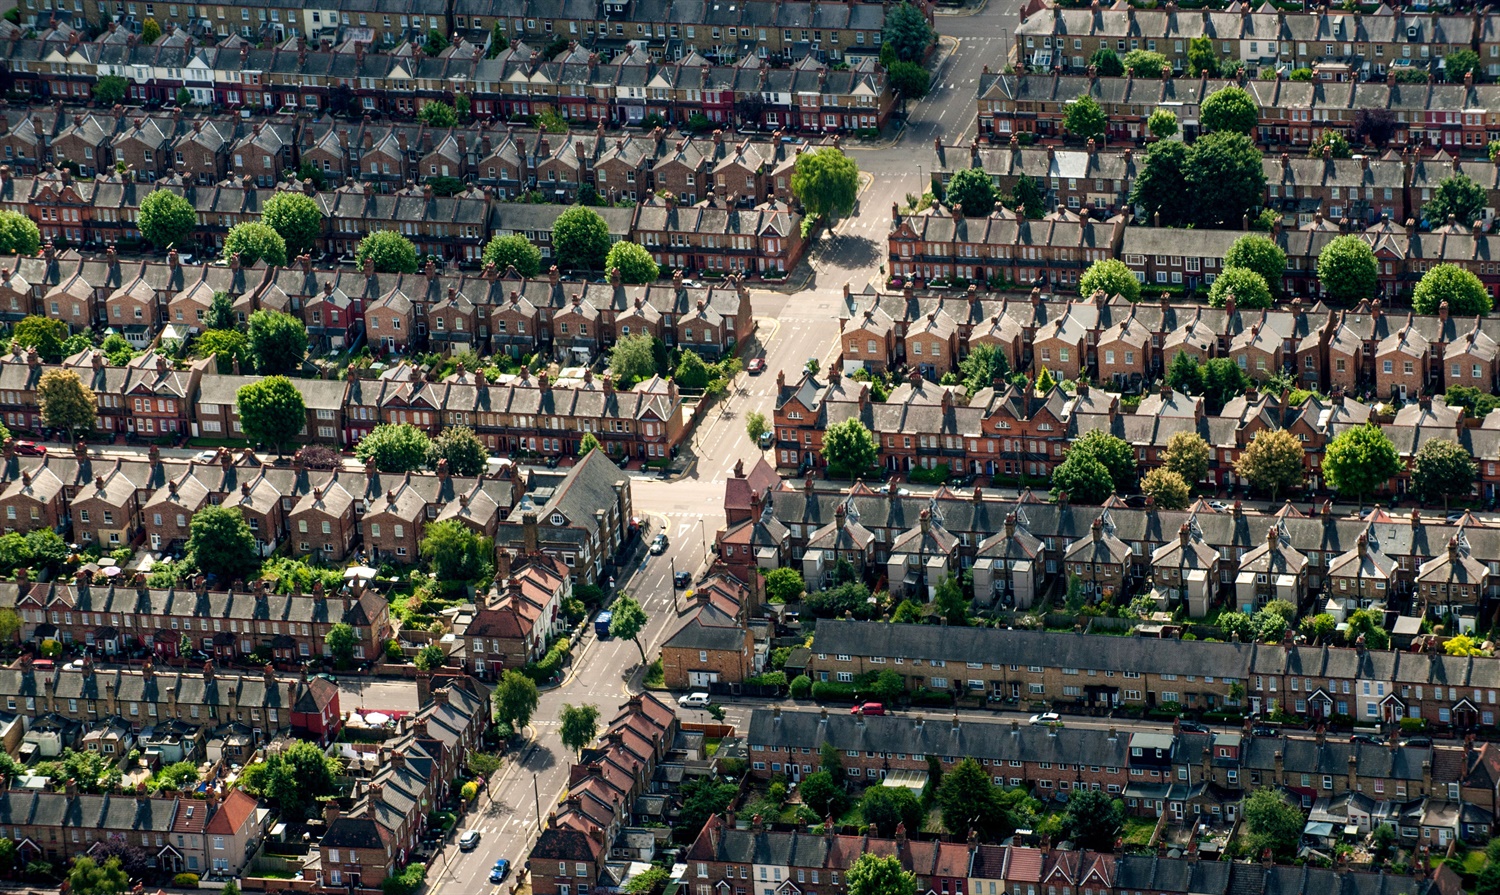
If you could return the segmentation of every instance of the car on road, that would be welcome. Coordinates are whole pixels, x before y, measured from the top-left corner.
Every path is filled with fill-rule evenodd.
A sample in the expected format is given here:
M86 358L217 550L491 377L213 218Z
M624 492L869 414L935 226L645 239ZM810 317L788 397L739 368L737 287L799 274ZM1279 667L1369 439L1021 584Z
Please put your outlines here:
M1031 716L1029 720L1030 725L1035 726L1053 724L1061 722L1060 716L1054 712L1045 712L1037 714Z
M489 881L492 883L499 883L503 881L508 874L510 869L510 860L503 858L497 859L489 875Z
M774 432L770 431L766 431L761 434L758 440L758 446L762 449L768 449L774 444Z
M84 666L84 659L76 659L71 661L70 661L64 665L64 670L81 670Z
M1200 723L1186 720L1181 720L1178 725L1180 730L1184 732L1205 733L1210 732L1208 727Z
M701 691L687 694L679 698L678 702L680 707L689 708L702 708L710 705L710 695L706 692Z
M459 846L462 851L470 851L478 846L480 839L480 831L471 829L464 832L458 840Z
M1413 748L1430 748L1433 744L1433 740L1429 737L1412 737L1400 741L1399 745L1404 748L1410 747Z
M1257 737L1274 737L1279 735L1277 729L1264 725L1254 725L1251 730L1252 736Z
M863 715L882 716L887 713L882 703L876 702L866 702L861 704L857 704L853 706L850 713L853 715Z
M336 677L328 673L319 673L315 676L331 683L337 684L337 680Z
M691 582L691 574L687 571L677 571L674 575L674 587L678 589L686 588Z
M212 450L204 450L195 455L193 459L199 463L211 463L217 458L217 452Z
M668 545L668 540L665 533L657 533L650 542L649 551L652 555L658 555L663 554Z
M20 455L33 456L42 456L46 454L46 447L31 441L17 441L13 443L13 452Z
M766 368L766 363L763 357L756 357L749 360L746 366L746 372L752 375L757 375L763 373Z
M1209 501L1208 504L1213 510L1220 512L1225 512L1230 509L1229 505L1222 501Z
M1362 742L1378 746L1384 745L1384 741L1378 736L1371 734L1366 734L1358 733L1352 735L1350 739L1351 744Z
M1457 513L1451 513L1446 517L1446 521L1451 524L1460 521L1466 514L1466 512L1461 512Z

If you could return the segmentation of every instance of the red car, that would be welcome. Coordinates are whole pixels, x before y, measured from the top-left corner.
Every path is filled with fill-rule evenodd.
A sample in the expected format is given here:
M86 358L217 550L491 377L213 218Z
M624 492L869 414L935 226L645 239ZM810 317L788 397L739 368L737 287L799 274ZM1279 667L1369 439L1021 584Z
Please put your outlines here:
M869 715L880 716L886 714L883 704L878 702L866 702L864 703L855 705L851 710L851 715Z
M31 441L15 441L13 444L13 452L20 455L35 456L44 456L46 453L46 448Z
M751 374L761 374L766 368L766 364L764 359L760 357L750 359L746 366L746 371Z

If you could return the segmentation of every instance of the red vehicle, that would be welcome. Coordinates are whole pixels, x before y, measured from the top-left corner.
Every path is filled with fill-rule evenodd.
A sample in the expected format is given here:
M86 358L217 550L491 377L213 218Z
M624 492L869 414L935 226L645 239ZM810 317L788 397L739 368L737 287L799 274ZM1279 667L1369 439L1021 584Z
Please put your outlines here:
M44 456L46 453L46 447L30 441L15 441L13 444L14 453L21 455L34 456Z
M862 704L856 704L851 710L851 715L865 715L882 716L886 714L883 704L878 702L866 702Z
M763 357L754 357L746 364L746 371L750 374L761 374L766 368L766 363Z

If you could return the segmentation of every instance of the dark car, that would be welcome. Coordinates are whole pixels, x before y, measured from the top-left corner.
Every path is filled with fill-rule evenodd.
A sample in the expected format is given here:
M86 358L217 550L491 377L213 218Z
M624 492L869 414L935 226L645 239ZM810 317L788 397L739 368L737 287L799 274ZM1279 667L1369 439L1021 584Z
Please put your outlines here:
M1211 732L1208 727L1200 723L1186 720L1179 721L1179 729L1184 732L1205 733Z
M1370 734L1353 734L1350 738L1350 744L1362 742L1378 746L1384 745L1384 741L1380 737Z
M489 875L489 881L492 883L499 883L503 881L508 874L510 869L510 863L508 859L500 858L495 863Z
M1274 728L1263 725L1254 725L1251 730L1252 736L1259 737L1275 737L1279 735L1278 731Z
M691 582L691 576L689 572L685 571L677 571L674 575L674 586L678 589L686 588Z
M1402 747L1430 747L1434 744L1430 737L1414 737L1401 740L1399 744Z

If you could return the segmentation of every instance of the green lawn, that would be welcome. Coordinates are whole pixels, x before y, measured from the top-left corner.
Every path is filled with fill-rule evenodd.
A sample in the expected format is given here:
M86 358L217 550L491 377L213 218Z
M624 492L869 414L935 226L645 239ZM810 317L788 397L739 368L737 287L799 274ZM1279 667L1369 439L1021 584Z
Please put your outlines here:
M1125 847L1133 847L1144 848L1148 846L1156 825L1154 821L1144 818L1127 817L1124 824L1123 837L1123 843Z

